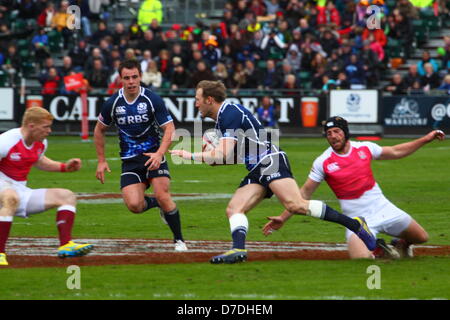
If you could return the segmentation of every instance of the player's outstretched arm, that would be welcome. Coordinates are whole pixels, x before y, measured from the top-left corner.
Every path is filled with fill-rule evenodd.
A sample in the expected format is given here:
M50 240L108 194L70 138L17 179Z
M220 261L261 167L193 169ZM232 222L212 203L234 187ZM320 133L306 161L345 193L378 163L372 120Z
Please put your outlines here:
M108 127L98 121L94 130L94 142L96 150L98 162L96 173L96 177L103 185L105 178L105 171L111 172L105 157L105 133Z
M229 164L234 158L234 148L237 142L233 139L221 139L219 145L215 148L209 151L200 152L194 153L184 150L169 150L170 154L180 157L184 159L197 161L206 163L210 165L220 165Z
M445 133L440 130L434 130L422 137L412 141L392 146L383 147L381 155L379 159L382 160L388 160L399 159L407 156L413 153L420 148L426 144L434 140L438 140L441 141L445 139Z
M71 159L66 162L61 162L52 160L45 156L43 156L35 163L34 167L44 171L55 172L72 172L77 171L81 169L81 161L79 158L75 158Z

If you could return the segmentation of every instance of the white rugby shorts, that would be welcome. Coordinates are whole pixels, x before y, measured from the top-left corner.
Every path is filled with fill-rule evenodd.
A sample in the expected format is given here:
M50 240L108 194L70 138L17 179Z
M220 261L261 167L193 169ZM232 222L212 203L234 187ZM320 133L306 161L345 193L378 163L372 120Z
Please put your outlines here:
M406 230L412 221L412 218L409 214L397 207L386 198L377 184L373 189L367 192L361 197L359 199L349 200L340 200L341 207L344 213L350 217L355 217L360 216L364 218L370 230L376 238L377 233L383 233L392 236L398 236L405 230ZM347 241L353 232L347 229L346 232L346 237Z
M9 180L4 179L0 179L0 192L6 189L11 189L17 192L19 199L19 205L16 211L15 216L21 217L25 218L32 214L39 213L45 211L45 197L47 189L32 189L23 184Z

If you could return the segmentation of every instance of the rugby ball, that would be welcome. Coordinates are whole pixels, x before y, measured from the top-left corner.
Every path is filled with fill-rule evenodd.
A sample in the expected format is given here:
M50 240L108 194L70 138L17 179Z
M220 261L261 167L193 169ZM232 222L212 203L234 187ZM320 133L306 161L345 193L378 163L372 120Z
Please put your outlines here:
M215 131L207 131L203 136L202 151L209 151L215 148L219 145L219 137Z

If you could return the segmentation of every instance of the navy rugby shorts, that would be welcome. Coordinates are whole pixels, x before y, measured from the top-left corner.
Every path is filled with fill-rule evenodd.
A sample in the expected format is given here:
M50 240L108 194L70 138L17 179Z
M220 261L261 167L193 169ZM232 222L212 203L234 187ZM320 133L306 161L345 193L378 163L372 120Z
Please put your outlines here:
M287 155L284 153L277 154L268 156L261 161L240 183L239 188L249 184L257 184L261 185L266 189L266 193L265 198L270 198L274 195L269 186L270 182L280 179L289 178L293 178L293 176Z
M168 177L170 180L170 174L168 165L167 160L164 155L160 166L158 169L149 171L145 165L145 162L150 158L141 154L136 156L132 158L122 160L122 171L120 183L122 188L132 184L143 183L147 185L147 189L150 185L148 180L153 178L164 177Z

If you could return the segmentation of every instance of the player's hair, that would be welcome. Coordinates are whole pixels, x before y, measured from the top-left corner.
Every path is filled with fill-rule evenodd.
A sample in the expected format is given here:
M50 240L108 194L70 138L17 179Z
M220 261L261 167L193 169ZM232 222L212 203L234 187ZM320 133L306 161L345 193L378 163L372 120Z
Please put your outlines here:
M40 124L41 123L45 120L53 121L54 117L53 116L50 112L45 109L41 107L32 107L28 109L27 109L24 114L22 118L22 126L24 126L30 123L36 124Z
M203 91L203 97L205 98L209 96L210 96L217 102L223 102L226 98L226 88L224 84L220 81L215 81L201 80L197 85L196 89L200 89L200 87Z
M122 75L122 71L124 68L128 69L132 69L136 68L138 71L140 76L141 74L142 76L142 72L140 63L135 59L131 59L121 62L118 69L120 77Z

